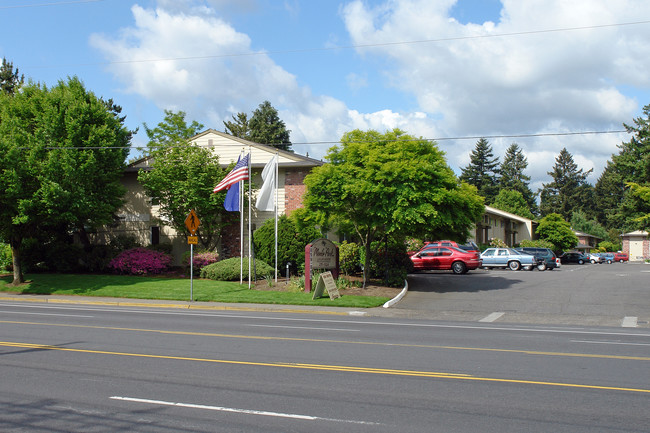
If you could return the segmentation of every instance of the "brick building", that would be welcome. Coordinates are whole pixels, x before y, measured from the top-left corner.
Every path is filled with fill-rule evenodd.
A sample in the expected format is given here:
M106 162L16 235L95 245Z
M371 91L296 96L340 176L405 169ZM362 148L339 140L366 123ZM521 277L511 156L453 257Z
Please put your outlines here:
M262 186L261 172L269 160L277 153L279 158L278 167L278 214L289 214L296 209L302 207L302 201L306 188L303 182L306 175L315 167L320 166L324 162L291 152L279 150L271 146L251 142L211 129L192 137L190 141L200 146L205 146L213 150L219 157L220 163L225 167L236 161L241 153L250 153L253 191L252 196L253 205L251 223L253 231L268 219L274 217L274 212L258 211L254 206L258 187ZM121 182L128 189L125 197L126 203L118 213L121 222L113 227L107 227L94 234L95 242L106 242L118 235L125 234L136 238L141 245L164 243L171 243L176 264L180 264L183 253L189 250L184 233L178 233L161 219L158 206L148 197L138 179L138 173L143 170L150 170L152 161L148 156L130 164L125 171ZM222 257L239 256L240 231L238 226L233 226L221 233L221 241L218 248ZM248 244L246 229L244 245Z

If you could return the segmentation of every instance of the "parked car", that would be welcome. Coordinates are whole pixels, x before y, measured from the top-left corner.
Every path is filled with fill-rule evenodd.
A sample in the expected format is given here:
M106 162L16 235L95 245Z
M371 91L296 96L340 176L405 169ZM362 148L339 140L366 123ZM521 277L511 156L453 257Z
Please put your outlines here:
M566 252L560 256L561 264L571 263L575 263L582 264L591 262L589 256L579 252Z
M629 257L627 253L615 253L614 258L614 260L619 262L621 263L629 261Z
M607 252L605 253L601 253L600 255L603 261L609 264L613 263L615 260L615 255L616 254Z
M415 271L424 270L451 270L456 274L463 274L470 270L476 269L481 266L481 260L478 252L470 252L451 246L433 246L422 250L410 256Z
M479 252L479 248L478 248L477 244L472 241L469 241L463 244L460 244L454 241L448 240L439 240L441 241L426 242L424 246L419 250L421 251L430 247L450 246L456 248L471 252Z
M543 271L547 269L552 270L557 267L557 258L554 252L548 248L530 247L524 247L520 248L516 248L517 251L522 252L533 255L542 261L537 265L537 269Z
M531 269L538 265L539 261L535 256L526 253L522 253L511 248L488 248L480 255L482 262L482 266L485 268L500 267L506 267L512 270L518 270L522 268Z
M603 259L602 258L599 254L595 253L590 253L588 254L589 258L589 261L593 264L599 264L603 263Z

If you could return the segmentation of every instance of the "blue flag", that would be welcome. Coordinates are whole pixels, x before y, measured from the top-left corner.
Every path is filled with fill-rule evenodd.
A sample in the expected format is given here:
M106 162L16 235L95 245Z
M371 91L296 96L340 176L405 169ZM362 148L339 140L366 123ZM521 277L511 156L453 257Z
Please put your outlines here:
M224 207L227 211L234 212L239 211L239 197L240 183L238 182L231 185L227 192L224 202Z

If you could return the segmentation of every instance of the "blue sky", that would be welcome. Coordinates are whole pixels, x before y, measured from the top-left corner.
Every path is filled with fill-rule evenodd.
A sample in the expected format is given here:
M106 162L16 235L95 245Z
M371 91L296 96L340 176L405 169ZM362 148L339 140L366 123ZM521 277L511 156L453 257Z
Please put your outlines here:
M643 0L235 0L0 0L0 55L12 61L27 78L50 85L73 74L82 79L89 90L122 106L129 128L140 128L133 145L144 145L143 121L152 126L162 120L164 109L182 110L208 128L223 130L223 121L238 112L251 113L264 99L273 103L290 130L294 151L321 159L344 132L357 128L383 131L398 127L413 135L436 139L456 173L467 164L477 139L464 137L488 136L496 156L502 157L509 144L516 141L527 155L534 190L550 180L547 174L560 150L566 146L581 169L595 169L589 180L594 184L618 144L629 139L627 134L554 135L579 132L621 130L623 122L631 124L650 100L650 1ZM533 137L502 137L515 135L538 135Z

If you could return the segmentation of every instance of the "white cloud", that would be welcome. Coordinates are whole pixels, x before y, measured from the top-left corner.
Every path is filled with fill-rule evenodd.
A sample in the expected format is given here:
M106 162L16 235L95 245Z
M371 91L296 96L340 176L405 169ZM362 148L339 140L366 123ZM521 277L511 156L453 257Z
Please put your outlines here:
M133 6L134 24L115 35L93 35L90 43L114 63L108 67L129 92L143 96L162 108L181 109L210 127L222 130L222 121L239 111L250 112L262 101L271 100L290 130L293 143L333 142L353 128L382 130L398 127L413 135L429 138L583 131L617 129L637 115L639 102L629 96L635 86L646 90L650 85L650 24L598 27L603 25L639 21L639 17L650 16L650 3L643 0L503 0L500 22L463 25L448 15L456 0L387 0L380 4L354 0L339 9L351 41L340 44L375 45L356 49L359 62L342 75L354 95L376 85L358 65L376 68L391 92L402 93L415 102L407 111L396 108L388 98L363 111L327 94L314 94L308 85L310 77L298 77L269 55L254 53L264 47L265 40L255 40L216 13L236 7L232 0L214 0L206 2L159 0L157 10ZM529 161L528 173L540 187L560 150L566 146L582 169L594 168L593 182L625 135L592 135L533 138L507 138L489 139L500 158L512 141L520 144ZM466 164L477 140L439 140L451 166L457 170ZM329 144L296 144L293 149L321 158ZM285 0L284 6L294 20L301 11L294 0ZM322 37L324 46L341 35L327 34ZM254 0L247 0L241 8L260 8ZM589 26L593 28L567 31L540 31ZM153 62L133 61L145 59L175 59ZM399 41L427 41L433 42L394 44ZM380 94L386 89L372 88L374 94Z

